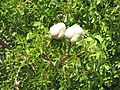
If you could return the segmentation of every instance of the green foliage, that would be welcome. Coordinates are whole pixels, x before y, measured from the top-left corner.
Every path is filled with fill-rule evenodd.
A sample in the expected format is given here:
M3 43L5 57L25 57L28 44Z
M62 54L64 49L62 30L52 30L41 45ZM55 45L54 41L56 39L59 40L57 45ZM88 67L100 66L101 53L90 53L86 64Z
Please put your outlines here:
M25 90L108 90L106 89L114 90L118 90L120 87L120 26L120 4L119 0L25 0L1 0L0 5L0 38L10 44L15 48L11 50L4 48L0 48L0 52L5 52L1 57L0 61L2 64L0 67L0 90L12 90L16 89ZM69 43L65 37L60 40L54 40L48 48L46 48L46 43L50 40L49 29L52 25L59 22L63 22L69 27L76 23L80 25L85 31L84 39L80 40L72 47L69 59L65 63L61 63L60 60L65 57ZM48 60L48 56L54 63L54 67ZM49 53L46 56L46 50ZM18 80L19 84L16 83Z

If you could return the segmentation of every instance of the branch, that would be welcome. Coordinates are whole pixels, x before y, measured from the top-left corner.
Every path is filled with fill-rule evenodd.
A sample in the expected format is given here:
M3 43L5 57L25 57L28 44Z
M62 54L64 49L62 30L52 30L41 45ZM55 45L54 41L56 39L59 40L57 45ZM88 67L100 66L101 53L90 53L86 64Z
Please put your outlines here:
M48 43L47 42L46 48L48 48L51 43L53 40L53 39L52 37Z
M51 59L49 58L48 53L46 50L45 55L50 64L52 64L54 67L54 65Z
M3 41L0 39L0 45L2 45L2 47L10 49L12 49L12 47L8 44L7 44Z
M70 57L70 53L72 45L72 43L70 41L67 53L67 57L66 55L65 57L61 59L62 64L63 63Z
M67 53L67 55L70 55L71 47L72 47L72 43L70 41Z
M62 63L63 63L68 59L70 58L70 55L68 55L64 57L59 61Z
M64 64L65 61L70 58L70 53L72 45L72 43L70 41L67 53L67 55L61 59L59 65L62 63Z

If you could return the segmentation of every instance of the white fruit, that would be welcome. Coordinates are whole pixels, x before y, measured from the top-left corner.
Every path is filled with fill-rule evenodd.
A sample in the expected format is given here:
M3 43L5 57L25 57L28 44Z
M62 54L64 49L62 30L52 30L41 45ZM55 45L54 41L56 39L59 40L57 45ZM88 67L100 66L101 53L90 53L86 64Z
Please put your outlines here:
M57 39L61 39L64 35L66 28L65 24L61 22L59 23L58 23L54 25L50 28L50 35L53 37L51 38Z
M78 38L82 38L83 36L83 30L79 25L75 24L74 25L70 27L65 31L65 35L70 41L72 43L76 42L78 39Z

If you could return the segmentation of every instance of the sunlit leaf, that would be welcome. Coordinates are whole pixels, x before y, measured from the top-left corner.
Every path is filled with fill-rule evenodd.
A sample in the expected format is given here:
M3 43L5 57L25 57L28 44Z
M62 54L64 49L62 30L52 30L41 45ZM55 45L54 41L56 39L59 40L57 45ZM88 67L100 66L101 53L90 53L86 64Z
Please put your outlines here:
M101 44L103 40L103 39L100 35L96 35L95 38L99 40L100 42Z

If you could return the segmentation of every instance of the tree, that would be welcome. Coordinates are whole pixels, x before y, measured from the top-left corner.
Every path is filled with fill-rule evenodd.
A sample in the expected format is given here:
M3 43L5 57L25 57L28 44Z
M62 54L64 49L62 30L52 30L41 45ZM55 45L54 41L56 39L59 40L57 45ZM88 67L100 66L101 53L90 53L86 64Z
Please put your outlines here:
M6 48L0 48L0 52L5 52L1 57L0 61L3 65L0 65L0 88L3 90L12 90L16 89L25 90L52 90L50 89L57 90L72 90L76 89L81 90L105 90L107 89L116 90L120 88L120 60L119 62L120 56L120 38L119 40L120 32L120 21L119 14L120 5L119 0L25 0L27 1L21 0L2 0L0 4L0 37L3 42L7 42L7 45L12 45L13 48L11 50ZM67 28L73 25L73 24L77 24L81 26L85 32L83 40L78 40L77 43L72 46L69 58L63 63L60 62L61 59L66 59L66 53L69 45L69 41L64 37L59 40L54 40L47 49L46 46L50 38L49 30L51 26L60 22L64 22ZM49 60L50 60L55 64L51 64Z

